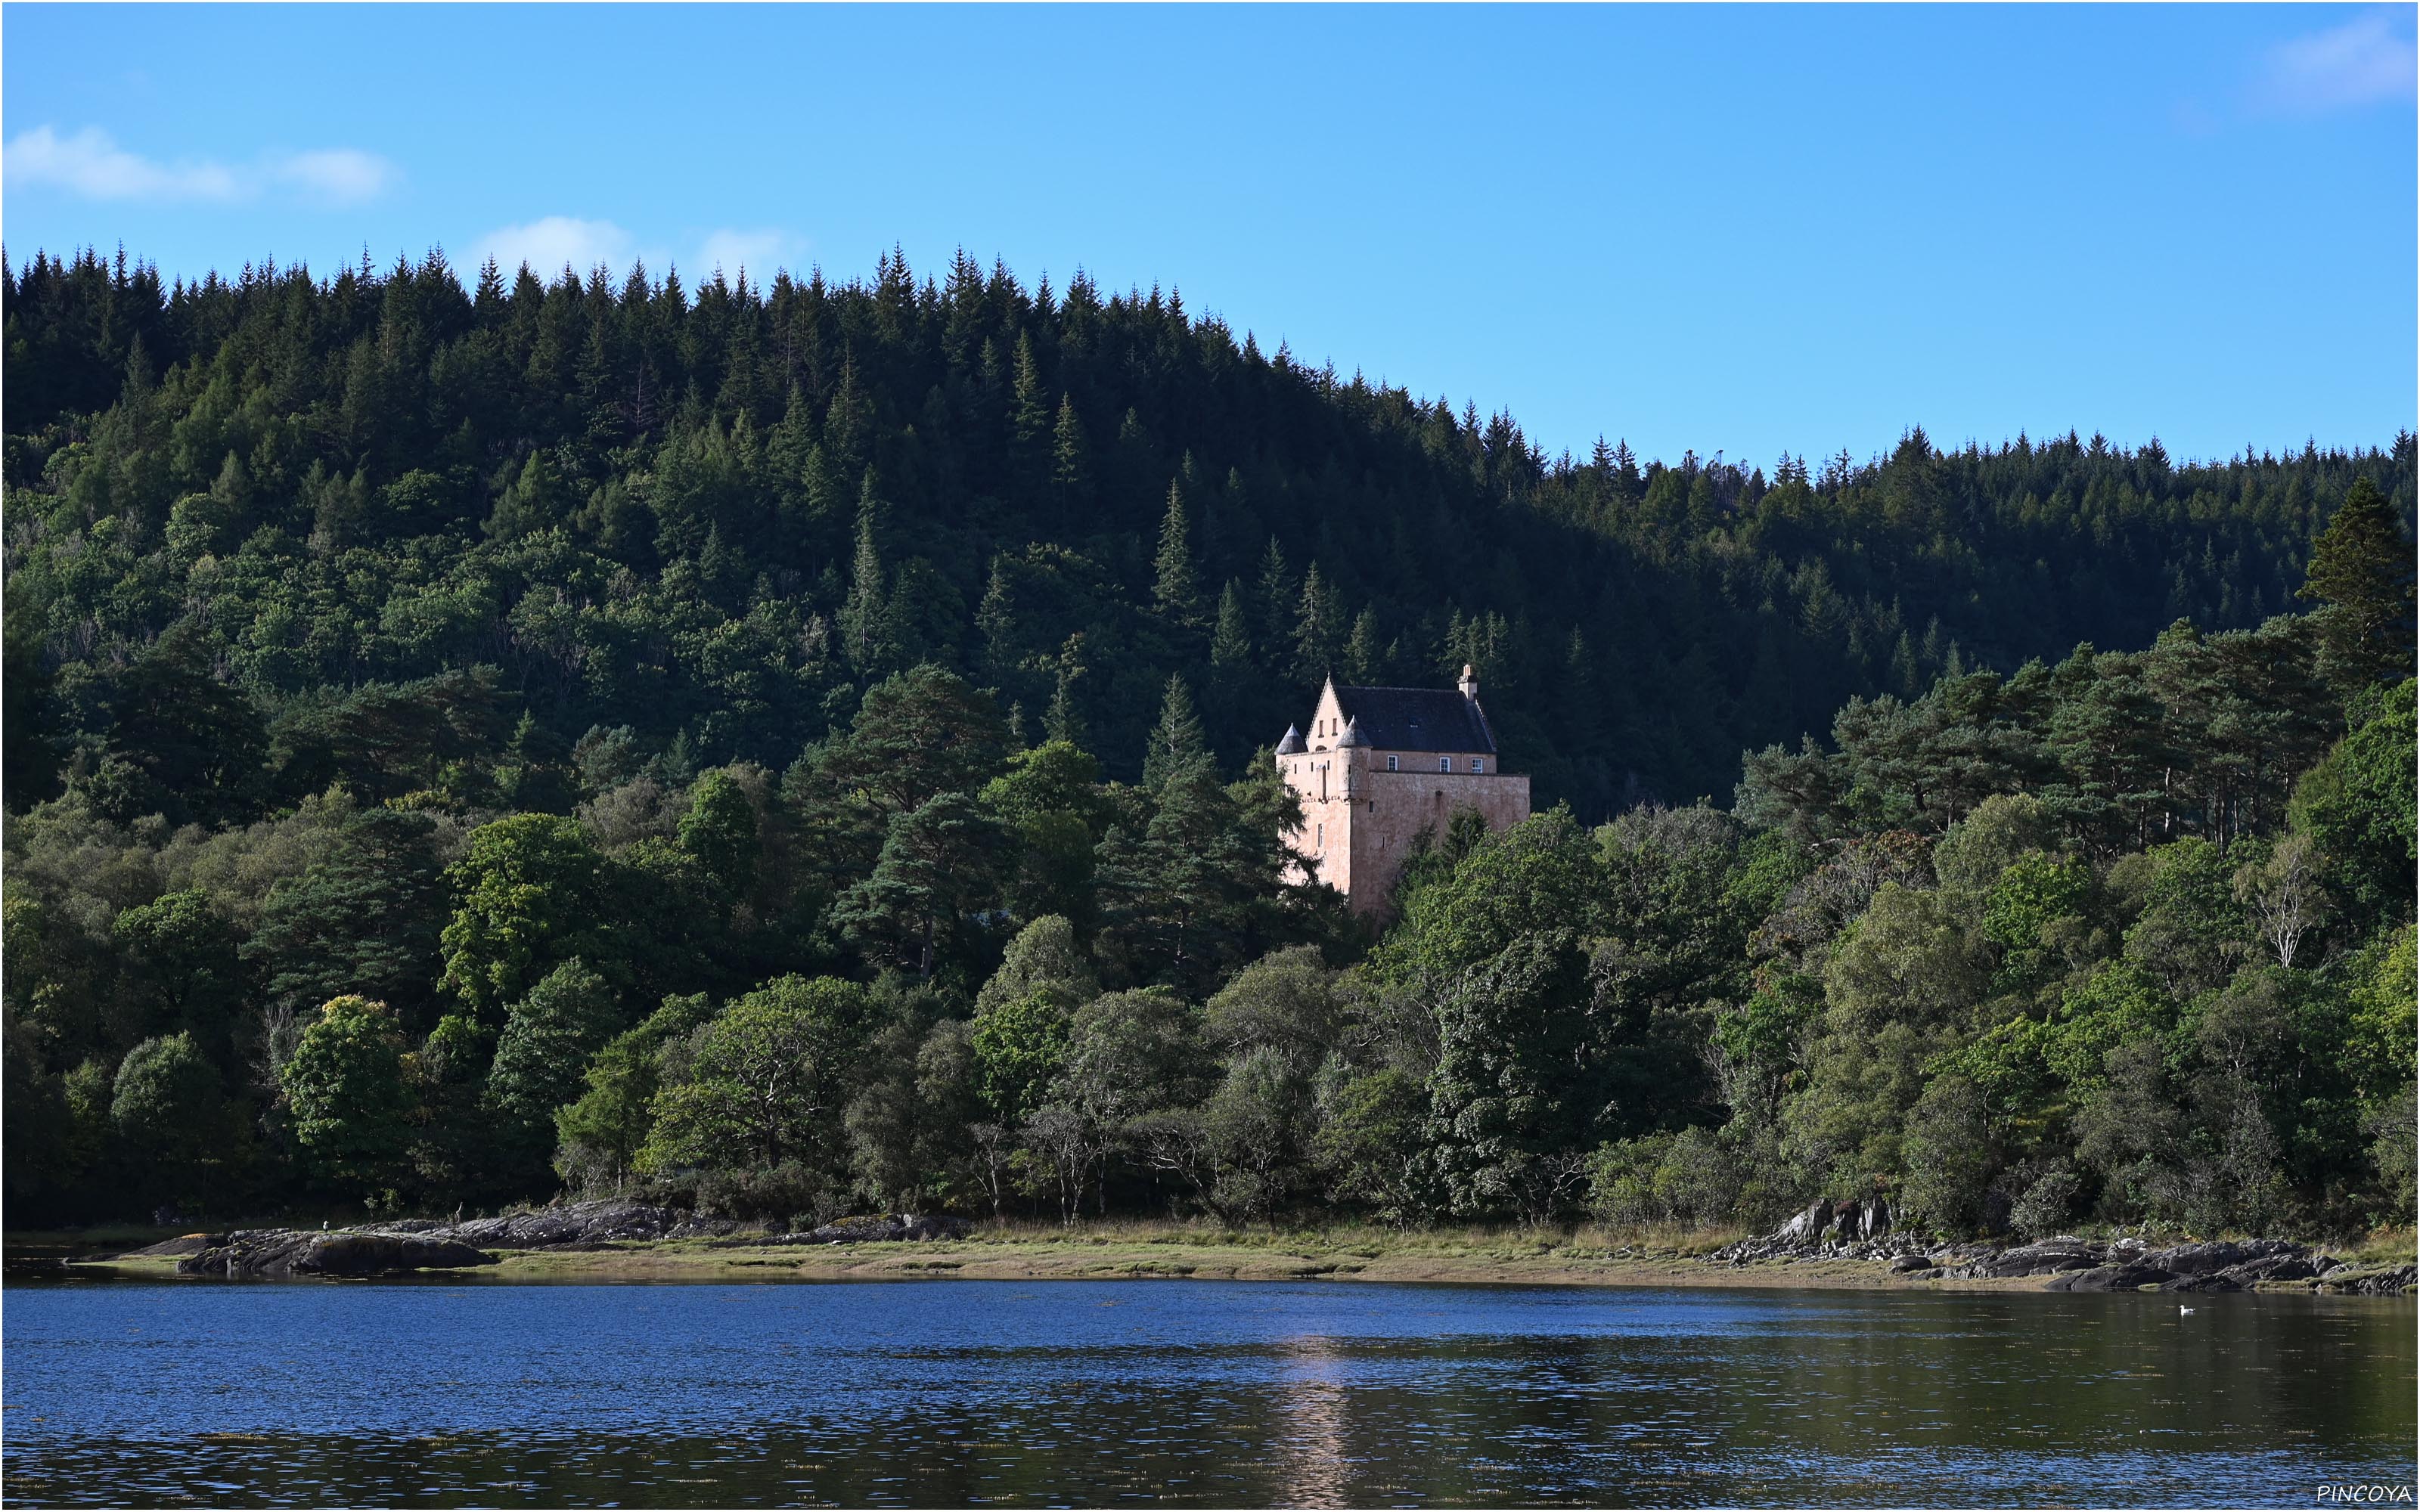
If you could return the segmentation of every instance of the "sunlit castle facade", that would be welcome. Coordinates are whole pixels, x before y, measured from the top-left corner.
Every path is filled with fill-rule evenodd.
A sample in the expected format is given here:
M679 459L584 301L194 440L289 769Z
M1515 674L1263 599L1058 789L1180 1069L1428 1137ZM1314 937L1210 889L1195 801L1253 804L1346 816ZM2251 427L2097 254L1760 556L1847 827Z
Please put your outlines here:
M1492 732L1479 700L1476 672L1466 665L1455 689L1340 687L1330 679L1324 687L1308 733L1292 725L1276 748L1276 764L1304 806L1304 828L1295 844L1300 859L1293 876L1325 881L1345 894L1352 911L1368 915L1383 909L1416 838L1424 828L1440 838L1456 810L1475 809L1492 831L1511 827L1530 814L1529 779L1501 770Z

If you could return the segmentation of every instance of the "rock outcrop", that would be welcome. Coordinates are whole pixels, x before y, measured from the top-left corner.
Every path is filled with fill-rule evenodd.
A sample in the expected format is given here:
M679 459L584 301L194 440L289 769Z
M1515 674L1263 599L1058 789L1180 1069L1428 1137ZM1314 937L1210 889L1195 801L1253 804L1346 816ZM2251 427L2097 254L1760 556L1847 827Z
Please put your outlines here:
M734 1220L705 1218L686 1210L621 1201L600 1200L566 1204L455 1223L427 1221L411 1226L418 1231L477 1246L517 1250L572 1250L602 1247L613 1243L698 1237L721 1237L737 1232L743 1227Z
M1935 1242L1903 1232L1890 1233L1888 1211L1877 1197L1868 1204L1818 1202L1768 1236L1739 1241L1706 1257L1710 1261L1738 1267L1759 1262L1866 1261L1886 1265L1892 1274L1910 1279L1973 1280L2047 1276L2046 1289L2079 1292L2144 1289L2180 1292L2243 1291L2262 1287L2398 1296L2415 1286L2414 1266L2355 1267L2288 1240L2200 1242L2154 1249L2140 1239L2087 1240L2064 1235L2025 1243Z
M722 1244L779 1245L913 1242L964 1238L971 1229L967 1221L947 1215L892 1214L845 1218L810 1230L720 1241Z
M468 1220L406 1219L343 1230L258 1229L181 1236L132 1253L147 1257L178 1257L179 1274L227 1277L380 1276L497 1264L496 1251L577 1251L671 1239L703 1238L723 1245L750 1246L932 1241L965 1237L971 1229L965 1220L943 1215L896 1214L847 1218L806 1231L783 1233L751 1232L736 1220L706 1218L686 1210L619 1201L590 1201Z
M422 1234L371 1230L312 1231L273 1229L234 1231L178 1261L178 1274L268 1278L304 1276L347 1277L390 1276L427 1271L467 1269L497 1263L495 1257L460 1242Z

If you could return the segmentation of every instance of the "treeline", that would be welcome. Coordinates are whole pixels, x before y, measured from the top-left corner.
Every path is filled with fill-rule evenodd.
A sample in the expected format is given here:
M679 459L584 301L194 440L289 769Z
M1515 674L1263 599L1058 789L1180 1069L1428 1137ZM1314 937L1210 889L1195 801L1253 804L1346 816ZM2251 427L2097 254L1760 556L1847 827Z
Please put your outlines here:
M785 1218L862 1206L1287 1215L1764 1218L1814 1194L1885 1190L1944 1227L2093 1213L2193 1223L2348 1222L2409 1211L2412 447L2192 465L2071 439L1944 455L1918 434L1874 464L1548 462L1512 425L1307 369L1165 298L1026 288L961 261L938 286L887 258L873 284L456 280L441 260L326 280L273 269L163 290L148 269L36 258L6 288L6 1173L10 1222L353 1204L433 1209L626 1189ZM1430 839L1382 935L1282 875L1298 813L1256 745L1303 713L1321 674L1435 683L1477 662L1509 757L1568 804L1493 838L1463 822ZM1737 784L1734 812L1630 800Z
M1366 934L1325 890L1281 880L1298 810L1266 766L1222 785L1181 678L1168 686L1139 784L1117 782L1066 740L1017 748L995 699L938 666L878 682L842 729L780 774L744 764L680 774L616 732L584 742L567 766L499 771L498 790L562 795L574 812L520 811L477 823L411 794L369 803L341 785L273 820L217 829L109 819L77 788L12 820L8 840L8 1174L12 1212L94 1217L153 1202L213 1213L325 1202L420 1209L616 1191L794 1221L871 1207L990 1212L1200 1211L1233 1224L1305 1216L1767 1223L1815 1196L1887 1195L1907 1220L1958 1232L2141 1220L2207 1231L2409 1222L2413 1198L2415 698L2411 549L2381 495L2357 486L2322 538L2308 586L2319 610L2211 637L2178 625L2149 650L1939 679L1916 701L1853 702L1835 722L1836 748L1755 755L1735 812L1641 806L1591 831L1560 808L1496 835L1464 813L1407 867L1391 926Z
M1741 751L1822 728L1849 697L1916 697L1942 675L2060 656L2078 640L2138 646L2181 617L2213 631L2249 628L2289 607L2313 532L2362 477L2411 517L2413 447L2187 461L2071 435L1941 452L1918 430L1882 458L1644 461L1616 443L1581 459L1544 455L1512 422L1308 366L1160 292L1107 295L1080 275L1061 291L957 258L938 282L887 257L871 281L556 277L484 268L466 289L441 257L321 277L271 266L165 286L147 265L38 255L6 277L7 790L16 810L117 762L145 769L116 813L247 824L290 809L349 767L336 730L364 700L392 710L478 683L426 759L429 789L458 808L495 800L455 782L617 729L676 764L783 766L841 725L873 682L929 661L997 691L1017 738L1072 738L1132 782L1168 676L1188 675L1225 774L1235 777L1331 669L1357 682L1433 683L1477 664L1509 758L1584 818L1730 791Z

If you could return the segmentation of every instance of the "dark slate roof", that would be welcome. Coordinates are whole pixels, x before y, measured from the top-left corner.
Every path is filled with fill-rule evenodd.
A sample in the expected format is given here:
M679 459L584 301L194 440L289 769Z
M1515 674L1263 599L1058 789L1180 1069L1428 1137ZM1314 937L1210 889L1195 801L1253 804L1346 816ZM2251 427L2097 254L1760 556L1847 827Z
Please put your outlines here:
M1297 726L1290 724L1285 733L1275 748L1275 755L1300 753L1308 749Z
M1343 713L1372 746L1381 749L1495 753L1496 742L1475 701L1465 698L1458 689L1346 687L1339 684L1335 689Z

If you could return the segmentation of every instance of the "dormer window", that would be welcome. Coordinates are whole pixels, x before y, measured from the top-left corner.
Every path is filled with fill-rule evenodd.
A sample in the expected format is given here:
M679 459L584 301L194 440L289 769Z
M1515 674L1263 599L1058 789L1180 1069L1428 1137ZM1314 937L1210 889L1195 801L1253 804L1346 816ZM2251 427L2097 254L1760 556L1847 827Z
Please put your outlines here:
M1394 754L1387 757L1387 769L1391 772L1398 771L1400 767L1400 758Z
M1442 773L1451 773L1451 757L1439 757L1438 771Z

